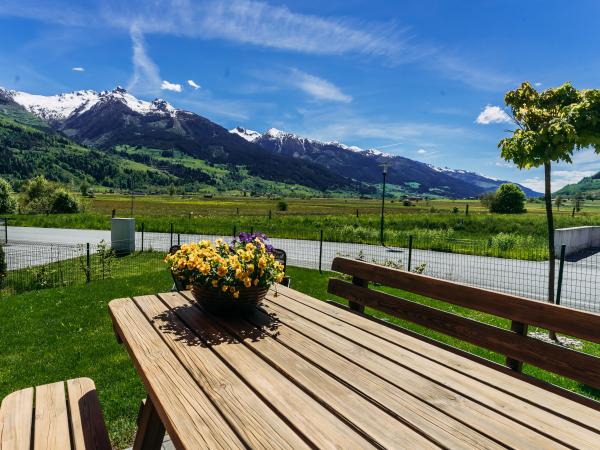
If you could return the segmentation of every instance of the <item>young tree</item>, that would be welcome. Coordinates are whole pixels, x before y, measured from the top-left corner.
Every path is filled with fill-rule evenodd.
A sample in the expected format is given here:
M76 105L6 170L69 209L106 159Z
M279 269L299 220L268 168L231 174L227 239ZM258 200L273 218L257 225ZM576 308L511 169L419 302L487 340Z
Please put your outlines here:
M525 207L524 207L526 198L525 195L519 186L511 183L504 183L497 190L494 198L490 205L490 211L494 213L516 214L525 212Z
M491 209L491 207L496 198L496 193L494 192L488 192L483 194L479 197L479 198L482 205L483 206L488 209Z
M545 201L547 221L549 262L548 293L548 301L554 304L555 278L555 259L554 226L551 193L551 163L563 161L571 163L573 151L591 146L600 154L600 90L577 90L568 82L559 87L537 92L528 82L524 82L518 89L508 92L505 97L505 103L510 107L517 129L512 132L512 136L501 140L499 146L503 159L514 162L520 169L544 166Z
M576 194L574 202L574 207L576 212L580 212L583 206L584 200L585 202L583 194L580 192Z
M561 195L557 195L554 202L556 207L559 212L560 210L560 208L564 202L564 200L562 196Z
M15 196L11 186L4 178L0 178L0 213L14 213L16 209L16 204L17 204Z

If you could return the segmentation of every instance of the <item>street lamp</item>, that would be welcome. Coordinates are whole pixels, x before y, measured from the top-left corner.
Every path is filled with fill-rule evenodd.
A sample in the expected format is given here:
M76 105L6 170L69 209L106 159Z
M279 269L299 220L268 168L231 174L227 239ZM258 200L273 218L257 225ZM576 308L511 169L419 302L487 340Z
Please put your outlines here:
M382 190L381 216L380 229L380 242L383 247L384 245L384 212L385 196L386 178L389 164L382 164L383 185Z

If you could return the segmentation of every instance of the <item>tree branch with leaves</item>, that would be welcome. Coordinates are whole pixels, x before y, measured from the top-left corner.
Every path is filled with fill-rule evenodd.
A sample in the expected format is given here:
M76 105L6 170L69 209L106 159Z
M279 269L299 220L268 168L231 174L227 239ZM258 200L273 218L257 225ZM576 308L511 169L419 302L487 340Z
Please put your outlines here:
M600 90L577 90L569 83L539 92L528 82L524 82L518 89L508 92L505 96L505 103L511 109L512 117L518 128L512 132L512 136L502 139L499 144L502 158L513 162L521 169L544 167L544 190L547 221L549 262L548 293L548 301L554 304L555 292L555 258L554 223L551 194L551 177L552 163L566 162L571 164L574 151L590 147L600 154ZM551 337L556 338L555 334L551 331Z

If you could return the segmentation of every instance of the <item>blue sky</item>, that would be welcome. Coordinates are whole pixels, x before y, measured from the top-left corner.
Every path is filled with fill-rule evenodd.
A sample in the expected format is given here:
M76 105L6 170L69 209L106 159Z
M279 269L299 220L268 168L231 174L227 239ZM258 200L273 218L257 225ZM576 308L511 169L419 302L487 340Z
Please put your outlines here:
M543 174L540 170L520 171L500 159L497 144L511 127L502 111L504 93L526 79L542 89L570 81L578 88L600 88L600 27L600 3L594 0L571 2L552 0L395 1L331 0L327 1L167 0L128 1L0 0L0 86L46 95L81 89L106 90L120 84L142 99L165 98L175 106L197 112L229 128L238 125L263 132L272 127L315 138L378 149L441 166L472 170L490 176L518 181L541 191ZM600 170L600 156L582 150L571 165L558 165L554 170L555 188Z

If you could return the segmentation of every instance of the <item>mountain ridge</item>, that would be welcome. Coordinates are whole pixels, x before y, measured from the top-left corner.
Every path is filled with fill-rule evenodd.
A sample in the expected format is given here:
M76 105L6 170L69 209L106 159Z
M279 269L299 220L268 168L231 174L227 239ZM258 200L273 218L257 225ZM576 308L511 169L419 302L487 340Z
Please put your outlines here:
M389 165L388 180L400 193L460 198L478 196L495 188L505 181L496 180L471 172L437 167L401 156L382 152L376 149L364 149L333 141L325 142L307 138L273 128L263 134L240 127L230 130L200 115L174 107L164 100L157 98L152 101L140 100L118 86L110 91L83 90L49 96L38 95L0 88L0 101L9 102L36 116L53 129L79 144L110 152L121 146L183 152L185 158L189 157L211 164L225 165L234 173L237 167L246 167L250 176L293 185L301 185L324 192L343 191L373 195L381 181L381 164ZM148 155L125 153L120 156L135 158L139 161L148 159ZM528 196L541 195L521 185Z
M329 168L336 163L333 159L336 154L346 159L346 164L339 162L338 169L362 174L360 180L378 184L381 179L381 165L385 164L389 166L388 179L391 183L402 184L419 183L423 181L430 184L423 189L416 188L419 193L426 194L437 189L443 192L445 184L451 184L453 189L459 193L466 191L473 192L473 188L465 187L464 182L469 186L476 186L476 195L495 190L502 184L510 181L495 179L477 173L459 169L442 168L398 155L382 152L376 149L365 149L355 146L349 146L336 141L327 142L300 136L273 128L262 134L239 126L229 132L238 135L242 138L262 146L276 153L283 153L298 159L310 159ZM515 182L528 196L541 196L541 194ZM349 160L354 161L354 165L348 168L348 164L352 164Z

